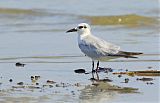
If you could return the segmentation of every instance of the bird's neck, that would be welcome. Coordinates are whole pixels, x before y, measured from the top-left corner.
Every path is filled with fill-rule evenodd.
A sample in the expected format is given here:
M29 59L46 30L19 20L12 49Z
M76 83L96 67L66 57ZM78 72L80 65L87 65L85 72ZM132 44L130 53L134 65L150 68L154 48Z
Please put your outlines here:
M86 30L82 31L78 31L78 35L80 35L80 37L84 37L90 35L91 35L91 31L89 30Z
M85 33L78 35L78 39L81 40L82 40L88 36L92 35L91 34Z
M79 32L77 33L81 36L79 37L83 37L82 38L87 36L92 34L91 33L89 30L84 31L86 32Z

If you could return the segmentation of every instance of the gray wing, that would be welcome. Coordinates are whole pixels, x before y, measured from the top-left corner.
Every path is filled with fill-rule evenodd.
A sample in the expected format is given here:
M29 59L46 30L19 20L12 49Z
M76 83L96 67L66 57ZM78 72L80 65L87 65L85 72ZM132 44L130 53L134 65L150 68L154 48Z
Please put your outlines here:
M119 52L120 48L120 47L105 41L102 39L96 37L92 35L89 36L84 39L87 43L88 41L88 45L89 43L93 49L94 47L96 51L101 53L105 55L111 54L115 54Z

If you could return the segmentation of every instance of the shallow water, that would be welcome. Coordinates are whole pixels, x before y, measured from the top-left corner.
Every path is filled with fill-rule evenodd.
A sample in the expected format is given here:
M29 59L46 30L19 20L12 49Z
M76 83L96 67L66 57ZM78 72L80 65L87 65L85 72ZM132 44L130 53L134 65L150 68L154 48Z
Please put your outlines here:
M70 0L67 2L64 0L23 0L19 1L13 0L0 0L0 39L1 43L0 48L0 103L18 102L41 103L48 103L52 102L59 103L63 102L68 103L111 103L141 103L145 102L152 103L159 103L159 84L159 77L152 77L154 85L147 85L146 82L136 81L136 78L141 78L137 76L133 77L124 76L120 78L115 75L103 73L99 73L99 77L102 78L108 77L114 81L102 85L106 87L114 84L115 86L138 88L137 93L120 93L116 91L108 91L105 89L97 88L93 86L91 81L89 79L93 76L90 74L78 74L74 73L75 69L85 68L89 72L91 69L91 60L82 54L77 45L77 37L76 33L68 34L64 33L69 29L81 22L86 22L91 24L93 34L99 37L121 46L123 50L144 52L138 59L124 59L122 58L100 63L101 67L110 67L116 71L128 69L130 71L139 70L159 70L160 55L159 42L159 14L158 1L142 0L125 0L121 1L109 0L98 0L100 1L83 0L79 1L75 0ZM31 81L30 77L37 75L42 76L36 82ZM17 82L24 82L24 88L15 88L12 86L17 86ZM27 64L23 67L16 67L15 62L21 62ZM50 84L54 87L50 87L46 82L48 80L52 80L56 82L55 84ZM125 78L130 78L130 83L122 83ZM36 86L41 87L39 89L31 88L28 86ZM13 82L9 82L9 79L13 79ZM37 86L35 82L40 83ZM105 23L101 22L105 19ZM151 69L147 68L151 66Z

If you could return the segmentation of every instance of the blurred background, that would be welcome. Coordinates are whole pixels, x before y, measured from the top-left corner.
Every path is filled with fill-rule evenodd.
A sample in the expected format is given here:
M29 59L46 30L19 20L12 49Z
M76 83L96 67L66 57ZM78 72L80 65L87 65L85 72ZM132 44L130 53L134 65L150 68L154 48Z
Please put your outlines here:
M5 57L6 56L28 56L43 55L66 54L82 54L77 46L77 34L69 35L64 32L73 27L77 26L78 23L85 22L91 24L93 34L105 39L114 43L122 46L122 49L134 51L151 52L158 52L158 36L159 30L158 32L159 11L158 0L151 1L149 0L125 0L123 1L105 0L94 1L90 0L70 0L66 1L62 0L20 0L0 0L0 28L0 39L1 43L0 48L1 48L0 55ZM131 43L133 46L129 47Z

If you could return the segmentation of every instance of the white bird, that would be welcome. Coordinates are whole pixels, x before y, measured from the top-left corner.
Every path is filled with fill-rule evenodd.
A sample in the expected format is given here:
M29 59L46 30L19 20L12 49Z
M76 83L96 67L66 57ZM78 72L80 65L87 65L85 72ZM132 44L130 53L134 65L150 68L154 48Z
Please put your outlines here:
M70 32L77 32L78 34L78 43L79 47L84 54L92 59L92 71L94 71L94 61L97 60L98 60L96 70L97 71L99 67L99 61L106 61L110 59L121 58L119 57L130 58L138 58L133 56L135 55L139 55L144 53L136 52L128 52L120 50L120 46L118 46L108 42L93 35L92 35L90 26L86 23L81 23L76 27L67 31L67 33Z

